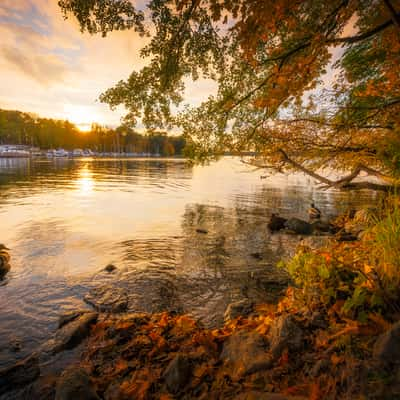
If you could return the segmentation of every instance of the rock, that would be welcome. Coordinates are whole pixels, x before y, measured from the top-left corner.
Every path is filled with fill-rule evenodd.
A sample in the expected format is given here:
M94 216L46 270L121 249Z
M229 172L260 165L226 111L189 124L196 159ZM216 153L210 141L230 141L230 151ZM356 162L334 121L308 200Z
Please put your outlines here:
M270 230L270 231L275 232L273 231L278 231L284 229L286 221L288 220L275 214L271 214L270 220L269 221L267 225Z
M286 221L285 226L289 231L292 231L297 234L311 234L313 230L312 225L309 223L300 219L296 218L290 218L290 219Z
M400 363L400 321L392 326L388 331L379 336L376 342L373 349L373 357L377 360L382 362L386 364L393 363Z
M85 370L81 368L71 368L64 371L61 376L56 386L56 391L55 400L100 400L92 384L89 376Z
M328 233L333 234L338 232L338 227L328 222L324 222L320 220L317 220L310 225L312 225L312 229L314 233Z
M324 314L318 311L314 311L308 321L308 326L314 329L325 329L327 328L329 324Z
M0 279L3 279L5 275L9 272L10 268L10 263L9 265L10 257L6 247L4 245L0 245Z
M230 303L227 308L224 314L224 322L228 322L237 318L237 317L241 316L245 317L252 313L254 309L254 303L252 302L248 299L244 299L236 302Z
M188 382L191 376L191 363L190 358L182 354L178 354L170 363L167 367L164 373L163 377L166 383L167 387L170 392L175 394L181 391L185 386Z
M263 258L262 254L258 252L253 252L255 253L252 253L249 255L256 259L260 260L264 259Z
M352 235L358 238L362 235L369 225L373 220L373 216L375 211L371 209L361 209L356 212L353 219L350 220L345 223L344 228L345 232L349 235Z
M330 362L330 360L325 358L317 361L312 368L310 372L310 376L314 378L318 377L320 374L327 371L331 365Z
M208 231L204 229L198 228L196 230L197 233L206 234L208 233Z
M332 243L332 237L328 236L310 236L305 238L300 241L299 246L307 247L313 250L314 250L326 247L330 244Z
M235 397L234 396L234 400L307 400L307 398L299 396L287 396L282 394L256 391L251 391L249 392L241 393Z
M91 305L101 312L110 312L117 313L126 311L128 307L128 295L125 290L120 288L106 285L101 287L92 289L84 298L84 301Z
M292 315L283 315L276 319L272 325L270 331L270 338L271 352L275 359L280 357L282 353L286 348L290 351L294 351L299 350L303 347L304 342L303 340L304 336L302 330Z
M81 343L89 334L91 325L95 323L98 318L98 314L94 312L89 312L83 314L60 328L56 333L54 338L47 342L44 346L43 350L46 352L50 352L54 354L66 350L71 349L75 347Z
M342 231L338 233L336 237L337 241L342 242L348 242L355 241L359 239L358 236L350 232Z
M116 266L112 264L108 264L104 269L104 271L111 273L112 272L116 270L117 268Z
M58 322L58 329L59 329L70 322L71 322L82 315L82 314L90 312L89 310L78 310L74 311L71 311L63 313L65 314L60 315Z
M272 360L270 355L268 352L268 344L260 334L254 331L239 331L232 334L225 342L220 357L229 368L229 372L234 379L239 379L246 375L270 368L272 365Z
M15 390L28 384L38 378L40 374L39 361L37 354L34 354L10 367L0 370L0 395L1 395L11 390Z

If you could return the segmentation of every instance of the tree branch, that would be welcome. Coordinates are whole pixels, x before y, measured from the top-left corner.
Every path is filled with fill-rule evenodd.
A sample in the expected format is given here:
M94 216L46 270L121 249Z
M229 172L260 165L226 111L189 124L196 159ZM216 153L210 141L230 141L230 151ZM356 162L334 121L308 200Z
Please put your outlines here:
M396 11L393 6L390 2L390 0L384 0L384 2L389 11L390 14L393 22L400 31L400 14L398 13L396 13Z
M282 148L277 151L281 154L283 161L291 165L295 168L301 171L319 181L325 184L325 188L333 187L339 189L352 189L356 190L361 189L367 189L385 191L391 190L394 186L393 179L373 169L360 164L348 175L336 181L331 180L318 174L290 158ZM391 184L379 184L371 182L352 182L361 172L365 172L369 175L377 177L386 181L391 181Z

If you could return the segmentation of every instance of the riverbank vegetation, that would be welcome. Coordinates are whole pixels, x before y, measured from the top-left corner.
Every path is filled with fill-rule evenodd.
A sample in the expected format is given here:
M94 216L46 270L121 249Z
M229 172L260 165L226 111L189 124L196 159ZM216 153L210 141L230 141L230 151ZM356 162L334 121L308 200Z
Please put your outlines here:
M50 149L63 148L69 150L78 149L90 149L97 152L130 153L143 153L160 154L164 156L182 155L185 142L182 136L169 136L164 132L153 130L142 134L126 126L121 126L114 129L94 124L88 132L82 132L73 124L68 121L42 118L34 114L0 109L0 144L15 144Z
M81 363L91 376L93 384L100 396L109 399L172 399L176 398L247 399L393 399L400 396L400 382L398 376L398 354L400 346L399 323L400 312L399 269L400 258L397 250L400 246L398 198L393 197L381 208L368 211L361 210L355 216L343 215L335 222L343 228L358 233L359 241L339 242L332 237L327 237L324 245L315 248L302 241L296 255L282 266L288 270L292 282L278 304L257 304L243 315L229 321L220 329L206 329L190 317L166 313L156 314L130 314L123 316L106 317L94 327Z
M382 206L341 217L334 224L351 235L351 241L339 241L332 237L316 248L303 243L293 258L281 265L289 272L292 282L278 304L259 304L248 314L229 321L221 329L207 330L188 316L170 314L105 316L94 327L81 362L98 395L106 399L193 399L285 399L289 396L314 399L400 399L400 206L396 190L400 177L400 5L396 0L323 1L319 0L237 0L192 0L148 1L138 10L130 0L93 0L89 2L60 0L59 4L66 17L75 16L84 32L106 34L114 30L132 29L149 39L140 54L148 60L147 65L101 95L100 99L113 107L123 105L127 110L125 125L131 129L139 122L152 129L178 127L184 134L189 155L198 160L211 159L227 151L235 152L254 151L258 155L251 163L272 172L303 171L327 188L344 190L369 189L389 192ZM218 90L198 107L182 106L185 79L213 79ZM101 145L105 133L94 128L95 139ZM323 172L333 169L342 175L334 180Z

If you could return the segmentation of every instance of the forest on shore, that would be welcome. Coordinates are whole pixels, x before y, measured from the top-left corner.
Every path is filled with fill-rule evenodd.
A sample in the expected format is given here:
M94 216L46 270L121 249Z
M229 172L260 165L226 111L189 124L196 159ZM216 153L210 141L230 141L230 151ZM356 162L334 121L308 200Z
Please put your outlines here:
M43 149L53 149L62 148L67 150L80 149L90 149L97 152L130 153L148 153L166 156L182 155L186 140L181 136L168 136L166 132L153 130L149 130L143 134L138 132L132 128L123 125L114 129L97 124L93 124L88 132L83 132L74 124L66 120L43 118L31 113L0 109L0 144L13 144L26 145Z

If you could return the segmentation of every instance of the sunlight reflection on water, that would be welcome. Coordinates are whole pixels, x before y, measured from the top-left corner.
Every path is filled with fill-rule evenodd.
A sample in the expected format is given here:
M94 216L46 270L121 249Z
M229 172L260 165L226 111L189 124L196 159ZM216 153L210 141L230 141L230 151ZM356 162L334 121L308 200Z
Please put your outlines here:
M220 323L224 309L229 302L249 296L257 300L268 300L272 285L281 279L281 272L275 270L274 265L282 256L292 251L298 238L285 234L271 235L265 227L271 212L304 218L310 202L314 201L327 218L351 206L358 207L376 200L370 192L346 193L318 190L309 178L299 175L285 176L281 175L262 180L260 171L254 172L236 159L226 158L208 166L192 166L183 160L174 159L98 160L24 160L0 159L0 242L11 248L12 269L0 290L0 367L25 355L48 337L55 329L58 315L64 311L88 306L82 300L89 289L106 283L128 290L131 310L157 311L173 307L191 313L210 326ZM9 350L13 339L22 342L22 351L14 354ZM117 265L118 271L111 275L100 271L109 263ZM208 233L199 233L200 228Z

